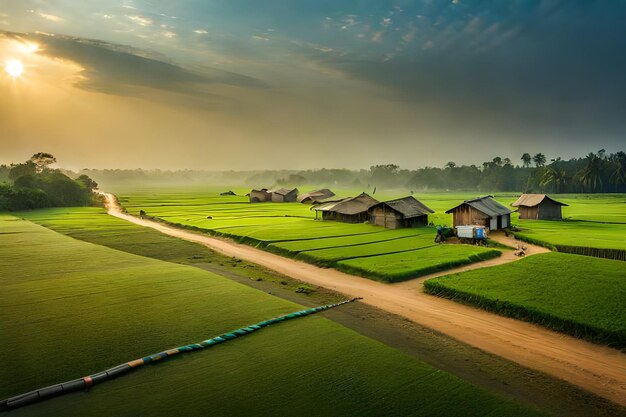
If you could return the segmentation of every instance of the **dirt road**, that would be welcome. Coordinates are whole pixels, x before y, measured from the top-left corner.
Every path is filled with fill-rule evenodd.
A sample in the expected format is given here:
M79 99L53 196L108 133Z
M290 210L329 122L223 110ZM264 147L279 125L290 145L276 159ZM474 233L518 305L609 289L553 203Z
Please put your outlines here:
M500 260L491 260L397 284L385 284L331 269L321 268L230 241L169 226L153 221L139 218L123 213L112 195L106 194L109 214L136 224L153 228L171 236L199 243L225 255L240 258L263 266L298 280L331 289L351 297L363 297L363 302L392 313L400 315L410 320L448 335L463 342L533 369L547 373L621 405L626 407L626 355L614 349L593 344L539 327L535 325L500 316L447 300L427 295L420 290L425 279L458 271L473 269L516 260L514 255L506 252ZM544 252L544 248L529 246L528 254ZM498 237L500 242L512 244L503 237Z

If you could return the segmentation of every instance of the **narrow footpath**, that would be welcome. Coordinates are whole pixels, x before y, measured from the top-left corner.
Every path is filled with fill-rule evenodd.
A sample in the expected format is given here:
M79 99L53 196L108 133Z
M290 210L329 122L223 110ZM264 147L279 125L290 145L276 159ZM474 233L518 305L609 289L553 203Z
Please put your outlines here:
M472 346L558 378L620 405L626 406L626 355L615 349L590 343L528 323L497 315L448 300L424 294L421 287L424 280L442 275L515 261L519 258L508 251L502 257L395 284L386 284L334 270L322 268L231 241L165 225L155 221L139 218L123 213L113 194L105 194L109 214L136 224L154 229L171 236L202 244L220 253L258 264L295 279L342 293L349 297L363 297L362 302L406 318L425 327L431 328ZM541 247L525 244L528 248L527 256L548 251ZM513 241L501 236L496 239L505 244L514 245Z

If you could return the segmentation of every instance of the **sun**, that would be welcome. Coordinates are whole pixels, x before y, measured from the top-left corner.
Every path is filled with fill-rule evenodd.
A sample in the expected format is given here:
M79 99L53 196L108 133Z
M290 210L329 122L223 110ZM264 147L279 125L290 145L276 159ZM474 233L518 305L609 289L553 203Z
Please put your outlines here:
M23 74L24 70L24 66L22 62L20 60L14 59L10 59L12 60L7 61L4 67L4 69L11 77L15 78L19 77Z

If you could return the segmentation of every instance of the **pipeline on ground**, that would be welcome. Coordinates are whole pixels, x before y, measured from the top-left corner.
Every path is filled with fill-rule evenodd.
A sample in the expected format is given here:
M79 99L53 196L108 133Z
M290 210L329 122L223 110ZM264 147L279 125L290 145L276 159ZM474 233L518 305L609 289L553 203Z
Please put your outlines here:
M175 355L206 349L225 342L254 332L268 326L288 320L306 316L358 300L361 298L354 298L337 303L315 307L288 314L264 321L226 333L217 336L198 343L189 344L157 353L127 362L98 373L31 391L0 401L0 411L8 411L69 393L88 389L97 384L122 376L147 364L152 364Z

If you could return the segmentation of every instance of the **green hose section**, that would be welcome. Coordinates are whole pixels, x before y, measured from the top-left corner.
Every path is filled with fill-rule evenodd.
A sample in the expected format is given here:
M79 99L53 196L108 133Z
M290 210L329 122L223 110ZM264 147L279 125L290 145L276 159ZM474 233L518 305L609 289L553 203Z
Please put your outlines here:
M8 411L65 394L82 390L87 390L96 384L116 378L148 364L155 363L166 358L183 353L206 349L233 339L252 333L265 327L285 321L313 314L359 300L361 298L354 298L337 303L315 307L284 315L226 333L217 336L200 342L186 345L157 353L122 364L98 373L81 378L35 390L0 401L0 411Z

